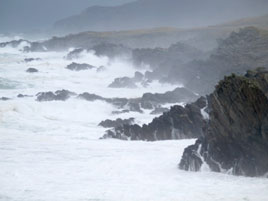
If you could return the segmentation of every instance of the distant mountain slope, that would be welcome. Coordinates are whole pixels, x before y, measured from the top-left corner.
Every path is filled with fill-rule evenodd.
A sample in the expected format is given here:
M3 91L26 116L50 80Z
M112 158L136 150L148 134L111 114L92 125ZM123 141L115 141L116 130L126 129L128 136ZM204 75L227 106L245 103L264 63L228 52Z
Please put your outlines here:
M90 6L95 5L104 5L109 6L114 5L118 5L132 1L130 0L67 0L0 0L0 33L15 33L13 32L22 33L28 33L35 32L43 30L44 31L52 25L56 20L67 17L73 15Z
M128 3L120 6L110 7L102 7L98 6L90 7L79 14L56 22L54 28L59 31L76 32L90 30L97 31L121 30L165 26L172 26L185 28L212 25L232 20L236 20L241 18L250 17L267 14L268 8L268 1L264 0L235 0L237 1L229 0L202 0L202 4L200 0L139 0L134 2Z

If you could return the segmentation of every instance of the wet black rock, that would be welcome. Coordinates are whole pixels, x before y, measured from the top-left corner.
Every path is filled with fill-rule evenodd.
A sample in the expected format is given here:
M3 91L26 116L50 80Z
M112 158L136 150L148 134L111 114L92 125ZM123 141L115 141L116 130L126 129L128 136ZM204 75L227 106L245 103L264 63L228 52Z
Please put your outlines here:
M113 128L125 125L131 125L133 124L135 119L134 118L124 119L119 118L115 120L110 120L108 119L104 121L103 121L98 125L103 127L106 128Z
M195 145L185 149L182 159L179 165L180 168L186 170L192 170L196 171L200 170L200 159L206 163L212 171L221 172L229 172L236 175L255 176L261 176L268 172L268 94L268 70L261 68L260 69L248 71L247 76L239 76L233 75L227 77L217 85L215 90L208 98L208 105L210 118L208 123L205 127L203 137L198 140Z
M37 99L36 100L41 102L46 101L64 101L68 99L72 96L76 95L76 94L67 90L59 90L53 93L54 92L41 92L36 95L37 97Z
M97 68L96 67L85 63L81 64L73 62L74 63L69 64L66 68L73 71L90 70L89 69Z
M120 139L139 140L154 141L159 140L182 139L197 138L203 135L203 128L205 124L205 121L201 113L201 109L206 106L206 100L203 96L194 103L188 104L184 107L180 106L175 106L171 107L170 111L166 112L161 116L156 118L150 123L146 125L141 126L137 125L125 125L117 127L111 130L107 131L103 138L115 138Z
M26 72L31 73L37 73L39 71L37 69L33 68L28 68L26 71Z

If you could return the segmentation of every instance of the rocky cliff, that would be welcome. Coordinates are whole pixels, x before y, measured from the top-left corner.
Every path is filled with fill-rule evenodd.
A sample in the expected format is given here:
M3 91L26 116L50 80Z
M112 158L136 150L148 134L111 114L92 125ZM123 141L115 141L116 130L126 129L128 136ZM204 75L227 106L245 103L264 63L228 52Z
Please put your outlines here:
M217 85L215 90L208 98L208 105L210 118L204 130L204 135L193 145L185 149L184 153L179 165L180 168L186 170L199 171L202 167L207 166L213 171L220 172L229 172L236 175L257 176L261 176L268 172L268 71L262 68L256 70L248 71L245 76L239 76L233 75L226 77Z

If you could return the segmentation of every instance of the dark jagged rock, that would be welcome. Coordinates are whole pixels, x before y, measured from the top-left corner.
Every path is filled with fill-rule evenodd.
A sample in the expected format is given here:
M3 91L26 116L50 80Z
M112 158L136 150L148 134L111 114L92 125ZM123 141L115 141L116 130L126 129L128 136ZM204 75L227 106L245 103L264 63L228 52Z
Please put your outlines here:
M34 61L40 61L42 59L38 58L26 58L25 57L24 62L28 63Z
M203 163L206 163L212 171L220 172L221 171L228 171L236 175L255 176L261 176L268 172L268 83L268 71L263 69L258 69L253 71L249 71L245 76L238 76L234 75L227 77L217 85L216 89L208 98L208 105L210 118L208 124L204 130L204 137L199 139L194 146L187 148L184 153L181 161L179 165L180 169L198 171ZM200 166L200 159L202 161Z
M78 98L80 98L84 99L88 101L92 101L101 100L106 100L106 99L102 97L95 94L91 94L86 92L84 93L79 95Z
M107 87L114 88L137 88L137 85L135 83L132 79L132 78L127 77L123 77L121 78L117 78Z
M167 103L186 102L195 101L198 97L198 96L183 88L176 88L175 90L167 92L163 94L158 93L154 94L148 93L144 94L141 98L130 99L124 98L107 98L99 96L95 94L85 93L79 95L78 97L86 100L89 101L101 100L111 104L119 108L120 109L122 109L130 111L142 113L142 109L150 109L152 110L159 107L159 105Z
M98 125L103 127L106 128L113 128L125 125L132 125L134 122L134 118L124 119L119 118L115 120L110 120L108 119L104 121L103 121Z
M41 92L36 95L37 97L37 99L36 100L40 102L47 101L64 101L70 98L70 97L75 95L76 94L67 90L59 90L54 93L52 92Z
M88 69L92 69L97 67L91 66L93 65L85 64L86 63L81 64L73 62L74 63L69 64L66 68L73 71L90 70Z
M66 59L70 60L74 59L78 59L80 56L80 54L84 51L88 51L82 48L78 48L73 50L67 54Z
M144 75L141 73L137 71L134 76L135 77L129 78L131 77L126 77L116 78L109 86L109 87L114 88L137 88L137 84L139 83L145 87L149 85L150 81L151 80L146 79Z
M131 111L132 112L136 112L143 113L143 109L152 109L159 108L161 104L174 103L184 101L195 100L198 96L191 93L185 89L177 88L178 89L161 94L155 93L157 94L146 93L140 98L134 98L130 99L124 98L107 98L94 94L86 92L78 95L77 97L88 101L98 101L96 100L104 101L113 105L123 111L118 111L114 113L119 113L123 112L123 113ZM61 101L67 100L71 96L75 96L76 94L67 90L62 90L60 91L56 91L55 93L51 92L43 92L37 94L37 101L46 101L63 100Z
M33 68L28 68L26 71L26 72L31 73L37 73L39 71L37 69Z
M117 127L114 129L107 131L103 138L115 138L119 139L142 140L153 141L160 140L179 139L196 138L201 136L203 132L202 129L205 123L203 117L201 113L202 106L206 105L206 101L204 97L202 97L194 103L188 104L184 107L180 106L173 106L170 110L159 117L155 118L152 122L147 125L140 126L135 124L136 125L125 125ZM199 104L202 102L203 104Z
M187 147L188 148L185 148L181 161L179 165L179 168L186 170L193 171L199 171L201 167L203 162L201 157L200 154L201 140L197 140L195 144Z
M153 94L151 93L144 93L141 99L141 106L146 109L151 109L156 105L167 103L189 102L195 101L198 97L197 95L190 91L185 88L180 88L180 87L173 90L174 91L169 91L165 93L162 94L158 93Z

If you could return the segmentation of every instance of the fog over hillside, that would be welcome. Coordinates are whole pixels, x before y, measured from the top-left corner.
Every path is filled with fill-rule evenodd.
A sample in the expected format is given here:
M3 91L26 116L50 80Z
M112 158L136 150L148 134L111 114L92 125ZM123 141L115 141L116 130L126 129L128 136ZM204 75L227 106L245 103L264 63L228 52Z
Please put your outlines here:
M127 29L133 29L149 27L170 26L185 28L212 25L246 17L252 17L267 14L268 6L268 1L262 0L250 1L252 0L228 0L224 1L220 0L205 0L201 1L197 0L140 0L115 7L110 7L98 6L90 7L84 10L79 14L61 20L56 22L54 28L59 31L69 31L73 32L89 30L98 31L118 30Z

